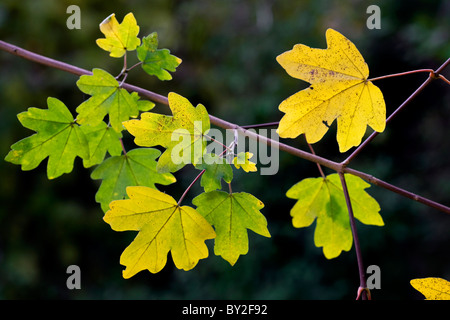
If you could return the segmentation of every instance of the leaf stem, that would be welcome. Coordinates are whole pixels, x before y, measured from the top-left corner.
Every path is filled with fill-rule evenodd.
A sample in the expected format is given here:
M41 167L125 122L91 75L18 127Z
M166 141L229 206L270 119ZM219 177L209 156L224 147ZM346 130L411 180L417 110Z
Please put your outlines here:
M123 75L127 73L127 52L125 52L124 57L124 64L122 69L120 73L116 76L116 80L117 80Z
M119 138L119 140L121 144L123 152L126 157L127 153L127 152L124 145L123 140L122 138Z
M202 135L209 139L213 142L217 143L219 144L227 150L231 150L232 149L221 142L211 137L206 134L204 134Z
M136 67L142 64L144 62L141 61L137 63L132 66L125 71L128 72L135 68Z
M416 73L429 73L433 74L435 73L433 69L418 69L416 70L415 70L404 72L386 75L378 77L372 78L367 79L367 81L375 81L389 78L401 76L408 75Z
M438 78L442 80L448 84L450 85L450 80L449 80L445 77L443 75L439 74L438 77Z
M430 72L429 76L405 101L388 117L386 121L386 125L412 100L428 85L434 80L440 78L436 76L450 64L450 58L435 71ZM374 131L364 142L357 147L349 157L342 162L343 166L347 166L373 139L380 133L375 131ZM428 70L427 68L422 70Z
M184 192L180 198L177 204L179 207L181 203L182 202L186 195L195 183L203 174L206 170L207 169L203 169L191 183Z
M338 172L343 190L349 215L350 222L357 259L359 276L360 282L359 288L366 289L366 284L365 271L363 263L361 250L358 236L356 226L355 220L351 203L350 197L347 186L344 173L342 172ZM368 298L367 292L363 290L362 295L362 299L365 300ZM358 289L358 293L357 300L361 292Z
M316 164L321 175L323 179L326 179L326 177L324 173L320 164L318 163L316 163ZM307 143L312 154L315 155L316 155L316 154L311 144Z
M278 122L268 122L270 123L265 123L249 125L239 126L242 128L247 129L254 128L265 127L272 126L276 126L280 123Z

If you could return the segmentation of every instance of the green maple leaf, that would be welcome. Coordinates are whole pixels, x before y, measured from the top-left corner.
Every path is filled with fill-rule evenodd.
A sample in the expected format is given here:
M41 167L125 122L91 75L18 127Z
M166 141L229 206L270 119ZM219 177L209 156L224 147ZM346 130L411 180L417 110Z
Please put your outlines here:
M297 228L308 227L317 219L317 223L314 236L314 242L317 247L323 247L323 252L326 258L331 259L337 257L343 251L350 251L352 244L352 236L348 212L339 176L338 174L331 174L324 179L320 177L304 179L289 189L286 194L288 198L297 199L298 201L291 210L291 213L293 226ZM354 217L364 224L383 226L384 224L379 212L380 208L377 202L368 194L365 191L370 185L360 178L346 173L345 177L351 201Z
M215 254L221 256L233 266L241 255L248 254L248 241L247 228L265 237L271 237L267 227L267 221L260 211L264 206L262 202L250 194L246 193L234 193L232 194L221 191L212 191L214 192L203 193L193 199L192 203L197 206L197 211L210 223L214 226L216 233L215 246L214 248Z
M126 188L129 186L144 186L156 189L155 184L167 185L176 181L172 174L168 173L160 173L156 172L156 163L155 159L160 155L160 151L155 149L145 148L140 148L129 151L126 155L110 157L98 166L91 174L91 179L102 179L101 185L96 195L96 201L101 204L102 209L106 212L109 208L110 201L123 199L126 195Z
M170 116L148 112L141 114L141 120L130 120L123 123L125 127L135 138L135 143L140 146L150 147L159 145L167 149L159 158L157 167L159 172L174 172L180 169L186 164L191 163L195 165L200 162L206 150L206 139L204 135L210 128L209 116L204 106L200 104L195 108L186 98L172 92L168 94L169 106L174 116Z
M198 170L205 170L201 178L201 185L204 189L205 192L214 191L222 188L221 182L222 178L225 182L230 183L233 178L233 171L230 165L225 158L218 156L214 154L209 153L204 155L202 163L195 166Z
M106 51L110 52L110 56L118 58L122 57L127 51L135 50L140 44L140 40L137 36L139 32L139 27L133 14L129 13L124 17L123 22L119 24L113 13L100 23L100 30L105 36L105 38L97 39L96 42L99 47Z
M182 60L175 56L171 55L169 49L157 49L158 45L158 36L156 32L154 32L142 39L142 45L136 49L138 58L142 63L142 67L144 71L151 75L155 75L161 80L171 80L172 78L171 74L167 71L175 72L177 67L179 66Z
M11 150L6 157L5 160L12 163L21 165L22 170L27 171L35 168L48 156L47 173L49 179L53 179L58 177L65 173L71 172L73 168L74 159L78 156L84 159L89 159L89 150L87 141L85 135L78 124L75 123L72 115L64 103L55 98L49 97L47 101L48 109L29 108L28 111L19 114L18 118L22 125L27 128L38 132L31 136L21 140L11 146Z
M138 94L134 92L130 94L128 91L120 87L118 81L109 73L101 69L93 69L93 75L82 75L77 82L78 88L85 94L91 95L91 97L80 105L76 110L78 113L77 122L81 124L87 124L95 126L100 124L106 115L109 115L109 120L113 129L120 133L123 129L122 122L138 116L140 110L149 110L155 105L150 102L145 102L145 100L139 100Z
M114 201L110 204L111 209L105 215L104 220L116 231L134 230L139 232L135 239L123 252L119 262L127 268L123 272L123 278L129 278L142 270L148 270L153 273L159 272L166 265L168 252L170 251L175 266L180 269L189 270L195 267L199 260L208 257L208 249L204 241L215 237L215 232L209 223L192 207L178 205L176 201L170 196L157 190L146 187L127 187L127 193L130 199Z
M122 147L120 141L122 134L114 130L102 121L99 125L95 126L83 125L81 128L86 137L89 145L89 149L90 155L88 159L83 159L83 164L85 168L102 163L105 157L107 152L112 156L119 156L122 152Z

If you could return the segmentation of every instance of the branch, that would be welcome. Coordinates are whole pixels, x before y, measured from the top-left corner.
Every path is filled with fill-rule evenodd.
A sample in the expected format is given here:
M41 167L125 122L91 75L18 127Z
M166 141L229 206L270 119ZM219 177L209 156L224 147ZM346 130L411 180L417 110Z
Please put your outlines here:
M260 135L234 124L211 115L208 115L212 124L225 129L232 129L237 131L243 135L290 154L315 163L331 169L337 172L349 173L359 177L371 183L384 188L398 194L416 201L444 212L450 214L450 207L441 204L413 193L392 185L370 175L347 167L345 163L338 163L293 147ZM23 58L54 68L59 69L77 75L91 75L92 72L66 63L43 56L29 51L0 40L0 49ZM155 102L168 105L168 98L153 92L130 84L124 83L122 87L130 91L134 91L147 98ZM435 73L441 72L450 62L449 58Z
M400 106L387 118L386 123L387 124L413 99L428 85L435 79L441 79L440 74L450 63L450 58L445 62L435 71L428 69L422 69L417 71L425 72L423 71L429 72L429 76L423 84L413 92ZM341 163L346 166L380 133L375 131L361 144L357 148L347 159ZM390 76L402 75L411 73L411 71L409 72L393 75ZM380 79L384 77L375 78L375 79Z

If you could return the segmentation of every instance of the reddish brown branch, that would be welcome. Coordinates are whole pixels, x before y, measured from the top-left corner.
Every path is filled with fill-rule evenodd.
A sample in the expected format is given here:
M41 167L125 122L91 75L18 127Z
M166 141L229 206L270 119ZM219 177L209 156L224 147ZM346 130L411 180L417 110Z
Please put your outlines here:
M390 184L370 175L347 167L347 162L338 163L279 142L257 134L237 125L211 115L209 115L212 124L225 129L233 129L246 136L290 154L315 163L331 169L337 172L349 173L359 177L371 183L413 200L434 208L446 213L450 214L450 207L449 207ZM59 69L79 76L88 74L92 74L92 72L66 63L43 56L21 48L0 40L0 50L2 50L18 56L50 67ZM153 92L130 84L124 83L122 88L139 93L141 96L162 104L168 105L168 98ZM450 62L450 58L434 72L438 75Z

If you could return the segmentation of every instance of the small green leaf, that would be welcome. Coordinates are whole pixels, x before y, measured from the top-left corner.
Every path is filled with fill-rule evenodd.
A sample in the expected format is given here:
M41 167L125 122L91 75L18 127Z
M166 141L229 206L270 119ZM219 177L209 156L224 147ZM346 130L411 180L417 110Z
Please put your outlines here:
M104 50L110 52L110 56L118 58L122 57L127 51L135 50L140 44L140 40L137 36L139 32L139 27L133 14L129 13L125 16L121 24L118 23L114 13L113 13L100 23L100 30L105 36L105 38L97 39L96 44Z
M136 93L130 94L127 90L120 88L117 80L109 73L101 69L94 69L92 75L84 75L77 81L77 85L82 92L93 96L81 104L76 110L78 113L77 122L81 124L88 124L94 126L99 125L107 114L109 115L109 120L113 129L120 133L123 129L122 122L138 116L140 107L146 109L151 107L151 103L142 103L138 104L139 97Z
M22 125L27 128L38 132L31 136L21 140L11 146L11 150L6 157L5 160L12 163L21 165L22 170L27 171L35 168L48 156L47 173L49 179L53 179L58 177L73 170L74 159L78 156L84 159L89 159L89 153L88 143L84 134L80 127L75 122L72 115L64 103L57 99L49 97L47 101L48 109L29 108L27 112L19 113L18 118Z
M140 148L129 151L126 155L112 157L107 159L92 172L91 179L103 179L101 185L96 195L96 201L101 204L103 211L107 211L111 201L123 199L126 195L126 188L129 186L144 186L156 189L155 184L167 185L176 182L175 177L169 173L160 173L156 172L156 163L155 159L160 155L160 151L155 149L147 148Z
M253 154L249 152L241 152L233 159L233 163L237 169L243 168L242 169L246 172L255 172L257 171L256 164L250 161L250 160L253 156Z
M338 174L330 174L325 179L321 178L311 178L305 179L290 188L286 194L287 197L298 200L291 210L292 222L294 227L299 228L310 226L317 218L317 223L314 238L316 247L323 247L323 251L326 258L331 259L340 255L341 251L349 251L352 246L352 236L348 212L344 195L339 176ZM365 191L370 185L360 178L352 175L346 174L345 176L353 210L354 217L364 224L382 226L384 223L379 213L380 208L377 202L368 194Z
M97 126L82 125L81 128L87 139L89 145L90 157L87 159L83 159L83 164L85 168L102 163L105 157L107 152L112 156L119 156L122 152L122 147L120 142L120 138L122 138L122 134L114 130L103 121Z
M221 182L222 178L225 182L230 183L233 178L233 171L231 167L227 162L225 158L220 157L214 154L209 153L204 155L202 163L195 166L198 170L205 170L201 178L201 185L204 189L205 193L206 192L214 191L222 188Z
M216 233L215 245L214 250L215 254L221 256L233 266L240 256L247 254L249 250L247 228L265 237L271 237L267 227L267 221L260 211L265 205L252 195L247 193L235 193L231 194L221 191L212 191L214 192L203 193L193 199L192 203L197 206L197 211L210 223L214 226Z
M182 60L175 56L171 55L169 49L157 49L158 45L158 36L156 32L154 32L147 36L143 38L141 46L137 48L137 55L139 60L143 62L142 65L143 70L150 75L155 75L161 80L171 80L172 78L171 74L167 71L175 72L177 67L179 66Z

